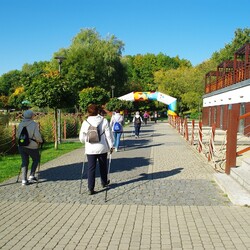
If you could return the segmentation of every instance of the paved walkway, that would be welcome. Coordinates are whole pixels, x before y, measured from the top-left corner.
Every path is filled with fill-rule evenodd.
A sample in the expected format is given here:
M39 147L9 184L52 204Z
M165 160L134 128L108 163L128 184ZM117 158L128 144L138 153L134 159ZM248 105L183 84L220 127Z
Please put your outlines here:
M83 157L83 149L79 149L41 166L40 177L41 182L37 185L31 185L23 188L20 183L16 183L16 177L0 185L0 248L5 250L32 249L66 249L71 250L96 249L100 250L127 249L219 249L250 249L250 208L234 206L223 193L215 183L213 179L214 170L177 132L166 123L152 123L142 128L141 137L136 140L131 134L132 127L127 127L121 150L112 154L111 172L110 176L111 182L110 188L107 193L101 188L100 181L97 175L96 186L97 195L87 196L86 176L84 176L80 194L81 173Z

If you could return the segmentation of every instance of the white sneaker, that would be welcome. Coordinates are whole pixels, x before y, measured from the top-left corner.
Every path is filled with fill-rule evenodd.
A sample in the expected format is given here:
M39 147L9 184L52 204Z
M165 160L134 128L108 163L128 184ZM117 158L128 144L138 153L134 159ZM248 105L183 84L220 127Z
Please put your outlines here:
M29 176L29 180L28 178L29 182L37 182L37 178L34 176Z
M118 152L118 150L119 149L115 148L115 152Z
M30 183L26 180L22 180L22 186L30 185L28 184Z

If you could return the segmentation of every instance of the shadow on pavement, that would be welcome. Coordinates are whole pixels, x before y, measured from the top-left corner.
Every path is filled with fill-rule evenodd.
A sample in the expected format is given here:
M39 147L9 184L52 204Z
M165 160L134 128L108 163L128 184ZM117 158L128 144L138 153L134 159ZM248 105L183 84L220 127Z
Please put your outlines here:
M81 175L83 163L77 163L73 164L63 165L43 170L40 171L39 176L39 180L43 179L43 182L48 181L60 181L64 180L68 181L77 180L81 179ZM111 171L112 173L117 172L130 171L136 168L148 166L150 163L149 159L142 157L135 157L133 158L124 158L112 159L111 166ZM87 162L86 162L84 167L84 171L83 178L85 179L87 175ZM96 175L96 177L99 177L99 168L97 164Z
M134 185L134 186L121 193L120 193L114 197L113 197L107 201L109 201L130 191L133 189L135 189L142 185L144 185L149 182L153 180L166 178L180 173L184 169L182 168L176 168L169 171L163 171L154 173L146 174L145 173L141 174L140 174L138 178L128 180L123 182L115 183L109 185L109 190L110 190L121 187L122 186L131 184L136 182L140 183L138 185Z

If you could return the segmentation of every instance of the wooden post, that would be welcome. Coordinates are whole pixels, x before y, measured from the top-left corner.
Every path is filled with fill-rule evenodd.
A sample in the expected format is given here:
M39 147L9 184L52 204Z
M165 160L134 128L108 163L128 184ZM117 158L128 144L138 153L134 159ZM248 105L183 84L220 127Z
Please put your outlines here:
M202 150L202 123L203 122L199 121L199 137L198 140L199 140L198 144L199 142L198 147L198 151L201 152Z
M208 161L211 161L212 156L214 149L213 147L215 135L216 125L216 124L215 122L212 126L211 132L211 136L209 140L209 148L208 157Z
M192 128L191 137L191 141L190 142L192 146L194 142L194 130L195 124L195 120L192 120Z
M236 165L236 161L237 141L237 134L238 130L239 118L235 110L234 109L233 111L231 106L229 106L228 113L228 125L227 136L226 155L226 162L225 173L229 175L231 167L235 167Z
M64 139L67 139L67 127L66 120L64 120Z
M16 145L16 125L13 125L12 132L12 150Z
M182 132L181 131L181 118L179 116L178 121L178 133Z
M188 121L186 117L185 119L185 129L184 127L185 131L185 138L188 142L189 139L188 128Z

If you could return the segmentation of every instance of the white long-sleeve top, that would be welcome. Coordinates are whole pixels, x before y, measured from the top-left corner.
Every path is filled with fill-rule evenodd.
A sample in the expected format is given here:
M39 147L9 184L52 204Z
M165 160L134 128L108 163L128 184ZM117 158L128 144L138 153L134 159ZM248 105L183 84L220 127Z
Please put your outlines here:
M121 133L123 130L124 119L123 115L122 115L119 113L115 113L111 118L110 125L112 129L112 132L114 132L114 126L115 122L119 122L122 126L122 130Z
M85 154L101 154L109 152L110 150L113 146L113 139L108 121L107 120L107 119L99 115L95 116L89 116L87 120L88 120L88 123L85 119L83 122L80 130L79 139L81 143L85 143ZM92 126L96 126L100 125L99 127L101 135L101 139L99 143L90 143L86 141L86 136L89 126L89 122Z
M135 123L135 118L139 118L142 124L143 122L143 121L140 115L136 115L133 117L133 121L131 122Z

